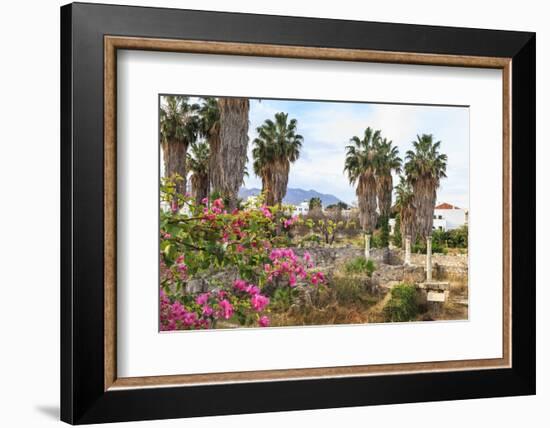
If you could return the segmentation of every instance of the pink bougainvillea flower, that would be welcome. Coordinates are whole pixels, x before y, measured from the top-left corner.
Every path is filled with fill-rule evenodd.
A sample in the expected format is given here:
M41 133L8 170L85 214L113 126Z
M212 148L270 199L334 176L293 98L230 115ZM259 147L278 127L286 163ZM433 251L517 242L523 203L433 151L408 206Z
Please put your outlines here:
M210 316L212 315L214 311L213 311L212 307L208 306L209 305L204 305L202 308L202 312L203 316Z
M221 315L223 318L228 319L232 317L233 313L233 307L229 301L225 299L219 301L219 306L221 311Z
M260 312L269 304L269 298L260 294L254 294L251 298L251 303L252 307L255 311Z
M270 319L266 316L264 315L260 317L258 322L259 326L264 327L268 327L270 324Z
M289 286L292 287L296 286L296 275L293 273L292 272L289 276Z
M311 282L313 285L317 285L319 283L323 283L325 279L324 274L321 272L315 272L311 277Z
M270 210L266 205L262 205L260 208L260 209L265 217L269 219L272 219L273 216Z
M298 222L298 216L292 216L291 218L287 219L284 220L283 224L284 228L290 228L297 220Z
M255 295L260 293L260 290L258 286L252 284L248 284L248 285L245 291L251 295Z
M209 200L208 199L207 197L206 197L202 199L201 202L203 205L207 205Z
M245 281L241 279L236 279L234 282L234 288L240 291L246 291L247 285L246 281Z
M213 206L219 209L223 209L224 207L223 199L219 198L215 200L214 199Z
M206 304L209 298L209 293L201 293L203 294L199 294L196 299L196 303L201 306Z
M186 312L183 317L183 321L186 326L193 326L198 321L197 314L194 312Z

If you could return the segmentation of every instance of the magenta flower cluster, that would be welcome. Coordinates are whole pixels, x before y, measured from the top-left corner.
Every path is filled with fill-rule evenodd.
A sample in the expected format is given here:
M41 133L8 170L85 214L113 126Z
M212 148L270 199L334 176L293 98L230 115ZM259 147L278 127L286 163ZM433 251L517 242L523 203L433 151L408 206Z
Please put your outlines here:
M261 294L259 287L253 284L248 283L242 279L238 279L234 281L234 289L240 292L248 294L250 297L250 304L254 311L259 312L263 311L266 308L270 301L268 297Z
M288 229L293 225L299 220L299 217L297 216L293 216L289 218L284 220L283 223L283 227L286 229Z
M171 303L169 298L163 290L160 291L160 327L161 331L168 331L182 329L192 329L209 328L209 321L206 319L200 319L196 313L192 311L189 311L178 301Z
M273 215L271 211L268 206L264 205L263 204L260 208L260 210L266 218L271 219L273 218Z
M295 287L299 278L304 281L309 280L313 285L317 285L326 281L324 276L321 272L311 273L307 271L313 267L311 256L308 252L304 253L303 259L299 258L292 249L286 248L277 248L272 250L269 256L270 263L264 265L264 270L267 275L267 280L271 282L277 279L287 279L289 287Z

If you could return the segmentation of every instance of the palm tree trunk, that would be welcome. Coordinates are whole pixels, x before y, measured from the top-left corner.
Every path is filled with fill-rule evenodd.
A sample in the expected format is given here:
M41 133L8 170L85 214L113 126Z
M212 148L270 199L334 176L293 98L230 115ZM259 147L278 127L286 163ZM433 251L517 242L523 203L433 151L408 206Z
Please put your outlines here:
M436 199L436 184L432 178L424 177L415 182L413 185L414 196L415 200L415 206L417 210L417 231L420 235L420 236L425 238L431 235L433 226L433 216Z
M222 165L221 154L221 145L219 124L216 124L209 132L208 140L210 153L209 156L209 177L210 187L213 193L222 194L222 180L223 178L221 170Z
M275 205L275 196L273 191L274 183L273 172L267 167L262 178L262 192L265 198L264 203L269 206Z
M176 181L176 192L179 194L186 194L186 157L188 144L185 142L173 140L163 144L164 175L168 178L173 178L177 173L181 178Z
M377 214L376 210L377 204L376 181L374 176L371 172L367 172L361 175L356 192L358 198L358 202L360 214L360 220L361 226L366 233L371 233L376 226L377 218Z
M208 191L209 187L209 180L208 175L204 174L197 175L196 173L191 176L191 183L193 195L195 200L197 204L200 204L203 199L208 197L209 193Z
M376 180L377 189L378 203L379 213L381 217L389 217L391 208L392 196L393 184L393 180L391 175L386 175L378 176Z
M249 102L248 98L220 98L218 102L220 110L220 132L221 148L220 153L222 181L221 179L222 194L228 201L228 206L230 210L236 208L237 203L238 191L242 184L247 157L248 135L249 119Z
M280 205L283 199L286 195L288 182L289 171L290 167L290 163L286 159L281 161L277 161L274 166L274 171L273 196L274 204Z

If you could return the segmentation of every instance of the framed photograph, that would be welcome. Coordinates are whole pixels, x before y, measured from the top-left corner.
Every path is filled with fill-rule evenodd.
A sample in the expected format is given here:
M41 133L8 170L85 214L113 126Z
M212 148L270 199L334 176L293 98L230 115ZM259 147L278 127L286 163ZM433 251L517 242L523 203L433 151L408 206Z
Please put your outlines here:
M535 37L533 33L75 3L61 7L61 193L62 197L61 368L61 420L75 424L535 394Z

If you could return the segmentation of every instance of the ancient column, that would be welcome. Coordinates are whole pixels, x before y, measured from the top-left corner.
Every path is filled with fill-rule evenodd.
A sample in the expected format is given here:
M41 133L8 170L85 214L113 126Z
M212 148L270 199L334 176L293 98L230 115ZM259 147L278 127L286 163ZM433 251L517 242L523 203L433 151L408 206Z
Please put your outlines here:
M371 236L369 233L365 233L364 238L365 236L365 246L364 251L365 259L367 259L367 261L370 257L370 242Z
M408 266L411 265L411 239L410 235L407 235L405 238L405 255L404 264Z
M432 281L432 237L427 235L426 240L426 281L428 282Z

